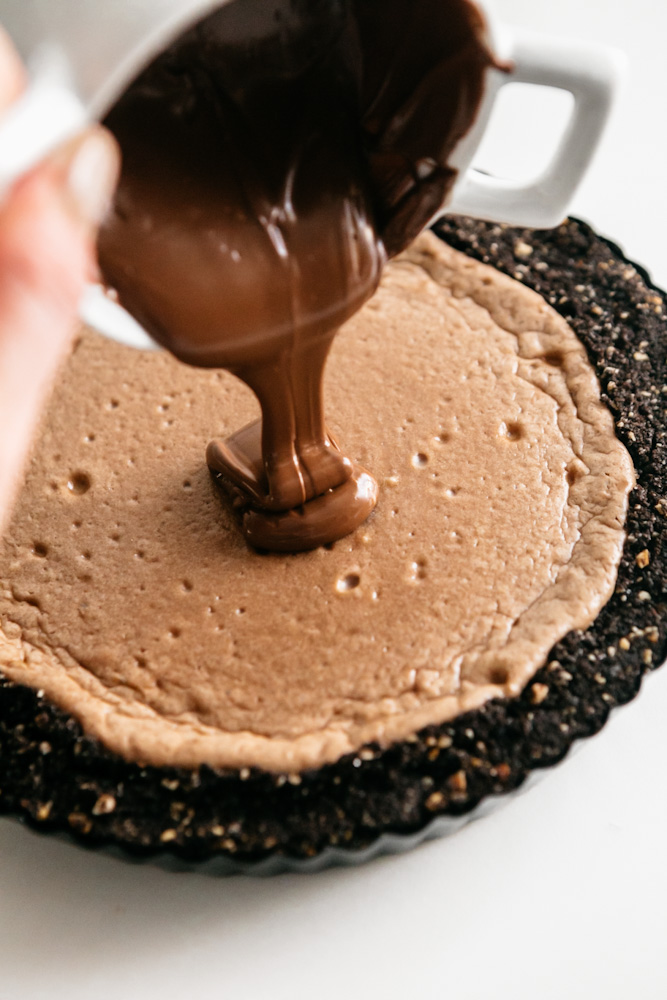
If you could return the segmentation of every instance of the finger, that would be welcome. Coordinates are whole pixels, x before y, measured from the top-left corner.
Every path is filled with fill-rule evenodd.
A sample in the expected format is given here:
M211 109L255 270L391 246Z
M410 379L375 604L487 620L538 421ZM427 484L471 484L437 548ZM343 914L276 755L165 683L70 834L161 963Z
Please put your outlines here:
M8 108L20 95L25 87L26 79L26 74L15 48L6 32L0 26L0 113Z
M16 185L0 212L0 523L29 442L43 397L76 329L79 300L93 261L96 229L108 207L118 174L119 156L114 140L103 129L94 129L63 149Z
M80 228L63 209L49 181L41 174L23 186L0 216L0 528L5 517L28 449L40 408L60 359L66 350L75 328L76 305L84 283L90 250Z

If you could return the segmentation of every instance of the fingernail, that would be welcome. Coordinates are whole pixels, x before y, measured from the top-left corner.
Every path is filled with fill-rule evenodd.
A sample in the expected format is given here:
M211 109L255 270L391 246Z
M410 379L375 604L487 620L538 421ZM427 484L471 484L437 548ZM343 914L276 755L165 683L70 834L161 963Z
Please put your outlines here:
M74 140L56 154L54 162L63 173L66 197L70 208L84 225L95 229L102 223L110 207L120 171L120 155L117 143L111 134L103 127L95 127Z
M24 87L26 82L25 72L15 47L2 27L0 25L0 111L4 111L18 98Z

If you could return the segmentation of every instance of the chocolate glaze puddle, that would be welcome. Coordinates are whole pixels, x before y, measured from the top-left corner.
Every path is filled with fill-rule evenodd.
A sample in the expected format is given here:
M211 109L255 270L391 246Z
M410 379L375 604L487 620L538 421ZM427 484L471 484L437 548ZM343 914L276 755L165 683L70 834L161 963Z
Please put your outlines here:
M445 203L456 176L447 160L474 121L482 98L485 70L493 64L480 11L468 0L235 0L184 36L136 81L106 120L123 147L124 169L114 209L100 236L100 260L105 279L156 340L187 364L227 368L252 387L261 405L262 421L208 447L207 460L214 476L237 509L248 541L262 548L289 551L308 549L344 536L365 520L375 505L378 490L371 477L344 454L327 430L322 393L324 366L336 332L375 292L387 259L405 248Z

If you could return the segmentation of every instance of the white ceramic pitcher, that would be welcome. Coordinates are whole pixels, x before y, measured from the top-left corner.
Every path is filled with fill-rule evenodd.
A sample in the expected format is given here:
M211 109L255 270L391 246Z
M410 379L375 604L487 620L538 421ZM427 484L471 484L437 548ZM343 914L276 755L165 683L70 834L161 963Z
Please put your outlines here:
M455 151L450 163L460 174L450 200L437 214L449 211L520 226L547 228L559 223L594 154L607 121L623 71L624 56L601 45L580 43L508 28L496 21L492 0L474 0L487 18L490 45L498 60L513 67L509 73L488 69L484 99L476 123ZM31 82L26 94L0 121L0 194L27 169L89 122L102 118L141 70L178 35L227 2L241 3L245 0L0 0L0 22L11 36L27 66ZM496 97L503 86L516 82L531 83L569 91L574 99L569 124L551 160L540 176L527 183L492 177L470 167L492 115ZM107 335L138 347L155 346L141 328L97 289L86 295L82 308L83 318Z

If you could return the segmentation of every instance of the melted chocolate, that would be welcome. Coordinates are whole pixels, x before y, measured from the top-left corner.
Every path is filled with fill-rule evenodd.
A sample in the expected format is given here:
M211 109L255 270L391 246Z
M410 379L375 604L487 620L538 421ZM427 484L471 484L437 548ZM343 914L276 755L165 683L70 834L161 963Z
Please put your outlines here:
M227 368L250 386L261 404L262 421L208 448L208 463L240 508L247 540L266 548L301 550L341 537L367 518L378 492L332 440L325 423L322 388L325 360L338 329L375 292L387 259L405 248L446 202L456 175L447 160L473 122L482 99L485 71L492 63L479 10L468 0L234 0L185 35L138 79L107 118L124 154L123 174L114 209L100 236L100 259L105 279L156 340L187 364Z

